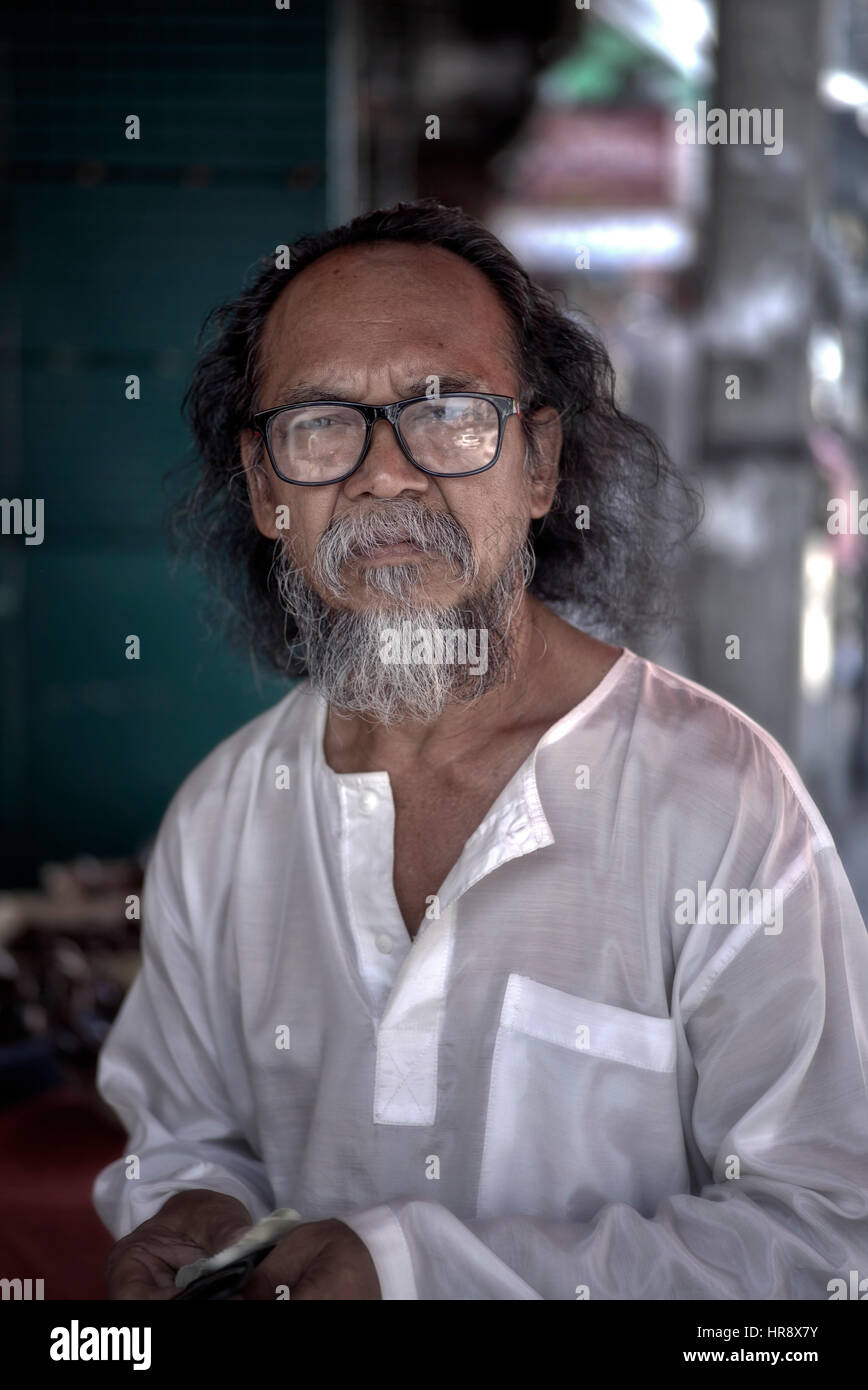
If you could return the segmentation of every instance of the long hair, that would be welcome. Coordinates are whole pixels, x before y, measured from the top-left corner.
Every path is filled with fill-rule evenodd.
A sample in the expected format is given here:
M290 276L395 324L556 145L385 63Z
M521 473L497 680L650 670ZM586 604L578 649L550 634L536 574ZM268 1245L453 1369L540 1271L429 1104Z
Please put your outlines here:
M537 563L528 590L593 630L631 641L672 618L670 551L696 529L701 513L698 495L673 465L651 430L622 413L614 402L614 372L606 349L588 324L559 308L550 294L538 286L495 235L466 212L425 199L363 214L343 226L304 237L289 247L288 268L278 269L273 255L260 261L243 293L209 313L199 336L200 355L182 406L196 445L189 461L198 474L169 517L172 553L199 564L225 602L223 612L236 636L269 666L289 678L306 675L293 622L279 602L272 570L276 544L256 529L240 454L240 433L260 405L261 339L266 316L289 281L330 250L375 242L406 242L451 250L485 274L499 295L513 330L513 356L519 380L529 471L538 460L541 427L529 413L544 406L557 409L563 435L556 495L548 515L531 521L529 535ZM588 507L588 526L577 525L579 507Z

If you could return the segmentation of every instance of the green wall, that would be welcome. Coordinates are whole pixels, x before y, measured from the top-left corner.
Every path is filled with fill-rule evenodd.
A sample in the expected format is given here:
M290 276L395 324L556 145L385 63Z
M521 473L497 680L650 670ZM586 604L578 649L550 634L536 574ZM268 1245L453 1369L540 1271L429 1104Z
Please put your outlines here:
M204 629L192 572L170 575L163 525L168 499L163 478L187 448L179 407L193 363L195 336L208 309L235 292L258 256L325 222L326 5L294 0L290 11L223 3L111 5L40 5L11 23L3 78L10 119L10 179L2 226L4 333L2 416L4 451L1 496L45 498L45 539L41 546L24 546L23 536L1 538L0 609L2 648L2 886L28 884L42 861L83 853L129 854L152 832L179 782L216 742L281 697L286 688ZM124 638L134 632L142 639L141 661L126 660ZM125 400L125 377L140 375L142 400ZM124 138L129 113L141 117L141 140Z

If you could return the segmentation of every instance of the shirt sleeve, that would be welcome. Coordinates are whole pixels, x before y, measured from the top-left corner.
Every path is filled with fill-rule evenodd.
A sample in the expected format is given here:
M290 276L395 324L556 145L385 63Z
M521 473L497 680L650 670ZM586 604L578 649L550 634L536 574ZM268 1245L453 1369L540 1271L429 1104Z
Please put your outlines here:
M367 1243L387 1299L826 1300L834 1279L868 1275L868 935L836 850L831 845L816 854L785 896L774 934L761 926L701 929L726 933L715 952L696 953L702 968L677 974L672 1012L679 1030L681 1060L696 1071L684 1130L700 1176L695 1191L665 1197L650 1218L623 1203L608 1203L587 1223L556 1222L515 1214L463 1222L439 1204L410 1198L341 1217Z
M160 886L162 844L158 843L150 862L143 892L144 916L142 967L101 1050L97 1074L98 1091L124 1124L128 1135L126 1155L101 1171L94 1184L93 1201L99 1216L118 1239L155 1214L170 1197L185 1189L211 1189L235 1197L246 1206L255 1222L272 1209L270 1186L262 1164L241 1133L217 1060L219 1054L209 1022L201 969L180 912L172 912Z

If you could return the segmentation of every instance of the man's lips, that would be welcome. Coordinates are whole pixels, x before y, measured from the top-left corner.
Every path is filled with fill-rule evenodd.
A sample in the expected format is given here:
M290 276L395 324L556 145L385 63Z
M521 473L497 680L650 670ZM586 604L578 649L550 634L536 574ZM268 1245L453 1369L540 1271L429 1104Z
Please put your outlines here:
M360 561L371 559L383 558L394 555L403 554L423 554L427 553L420 547L410 540L406 539L400 541L380 544L375 546L367 553L358 557Z

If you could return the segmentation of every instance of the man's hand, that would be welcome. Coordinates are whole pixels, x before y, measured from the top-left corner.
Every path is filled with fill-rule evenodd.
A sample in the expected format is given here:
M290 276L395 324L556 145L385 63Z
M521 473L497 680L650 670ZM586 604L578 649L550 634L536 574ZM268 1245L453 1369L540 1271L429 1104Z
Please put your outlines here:
M166 1202L157 1214L137 1227L113 1247L106 1262L105 1273L110 1298L117 1300L170 1300L180 1292L175 1284L175 1274L178 1268L199 1258L216 1253L230 1244L254 1223L247 1208L235 1198L209 1190L178 1193Z
M291 1300L376 1300L382 1297L380 1284L373 1261L364 1243L345 1223L335 1218L300 1225L285 1235L255 1270L239 1292L242 1299L273 1300L278 1297L278 1289L288 1286Z

